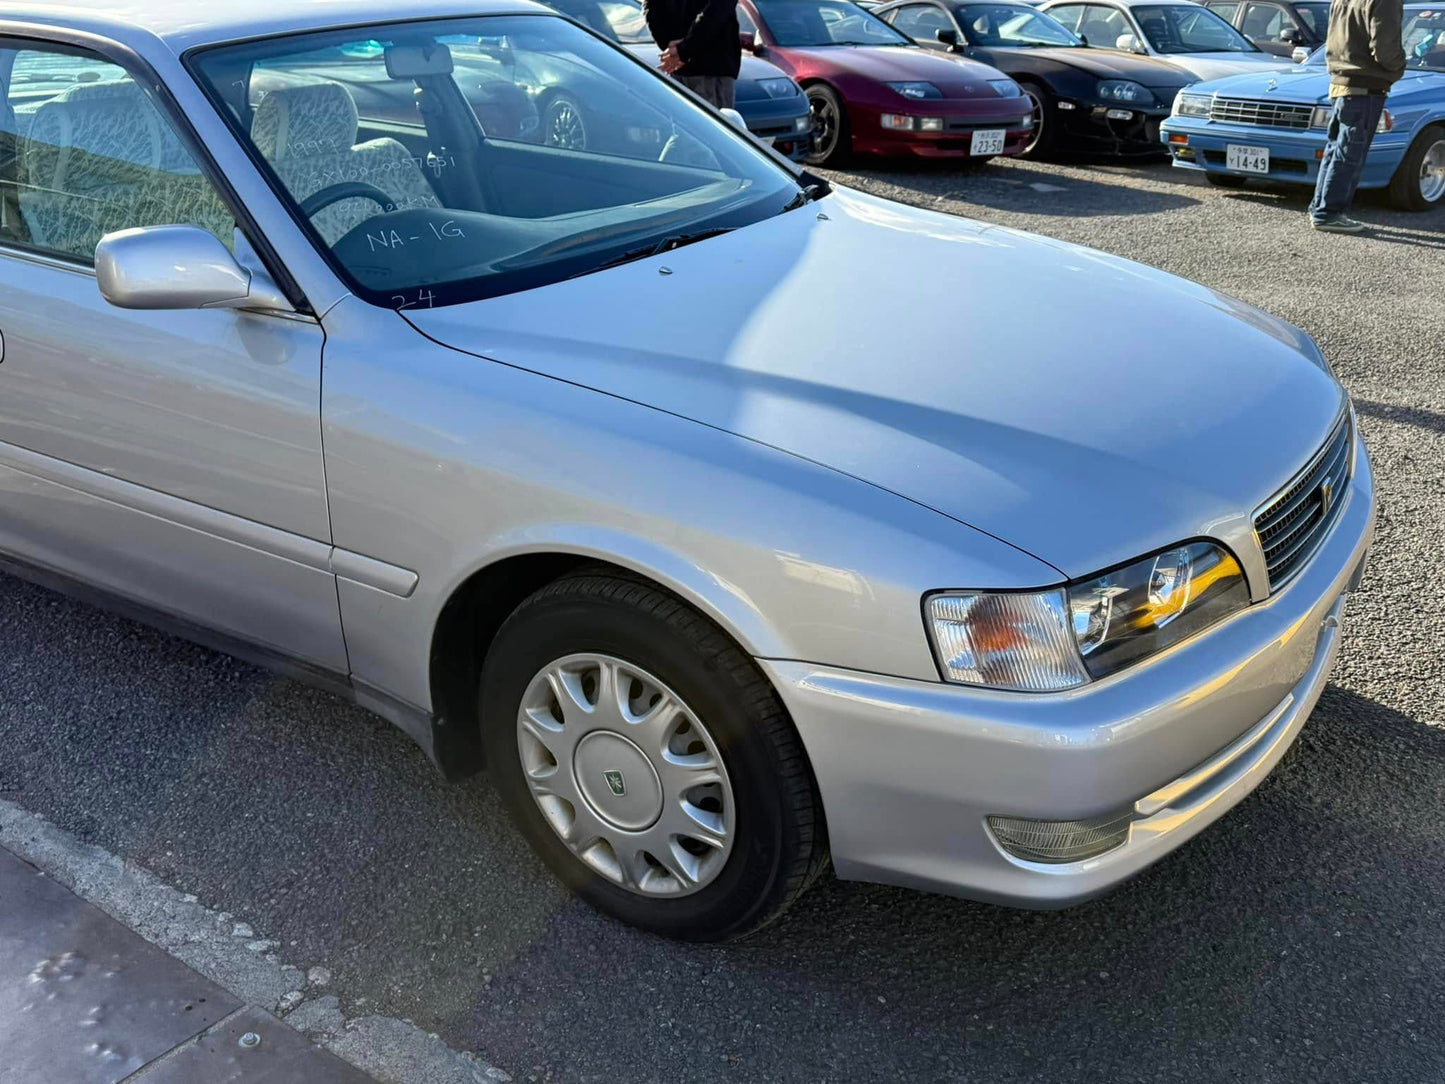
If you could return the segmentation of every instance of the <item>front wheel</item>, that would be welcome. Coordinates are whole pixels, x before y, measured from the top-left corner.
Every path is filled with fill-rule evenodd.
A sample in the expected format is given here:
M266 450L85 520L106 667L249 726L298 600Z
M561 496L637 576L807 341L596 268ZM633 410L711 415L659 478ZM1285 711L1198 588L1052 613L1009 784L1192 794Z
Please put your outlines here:
M838 167L845 162L851 151L851 128L845 107L836 92L824 85L816 84L808 87L806 91L813 119L813 150L806 160L811 165Z
M1030 81L1021 81L1020 86L1031 105L1034 126L1028 142L1020 153L1023 158L1046 158L1053 150L1056 138L1055 125L1052 118L1053 108L1053 97L1045 87Z
M553 97L546 107L543 117L543 138L546 146L579 151L588 149L589 142L586 118L580 105L568 96L559 94Z
M1440 205L1445 198L1445 125L1432 125L1424 130L1415 140L1397 169L1389 187L1390 200L1403 210L1424 211Z
M802 744L775 693L745 654L715 625L677 599L648 584L602 572L567 577L539 591L518 608L500 630L484 663L479 708L490 771L514 821L558 878L601 911L646 930L686 940L719 941L746 935L780 915L820 872L827 855L820 805Z

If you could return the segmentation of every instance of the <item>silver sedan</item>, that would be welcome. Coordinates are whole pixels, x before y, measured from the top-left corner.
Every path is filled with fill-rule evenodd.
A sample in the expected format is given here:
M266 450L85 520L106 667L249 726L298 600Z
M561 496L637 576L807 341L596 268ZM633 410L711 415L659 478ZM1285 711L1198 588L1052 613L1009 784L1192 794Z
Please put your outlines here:
M273 0L100 0L84 7L0 0L3 159L0 163L0 550L6 565L343 693L397 723L451 776L488 768L520 829L556 874L597 907L641 927L696 940L740 936L780 914L830 862L838 874L1026 906L1056 906L1097 894L1178 846L1243 798L1293 742L1327 679L1341 615L1372 538L1375 488L1347 398L1308 336L1254 308L1142 266L1067 244L872 199L798 172L611 43L524 0L426 0L403 19L377 0L301 5ZM582 149L547 145L535 120L544 84L621 110L622 121Z

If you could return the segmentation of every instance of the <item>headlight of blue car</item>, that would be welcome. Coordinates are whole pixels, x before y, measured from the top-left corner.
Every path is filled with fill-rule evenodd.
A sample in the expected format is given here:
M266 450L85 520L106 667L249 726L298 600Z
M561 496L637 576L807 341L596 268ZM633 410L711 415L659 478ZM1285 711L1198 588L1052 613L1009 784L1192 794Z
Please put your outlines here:
M1321 104L1314 107L1311 118L1311 128L1323 129L1328 128L1334 111L1334 104L1326 105ZM1393 117L1389 110L1382 110L1376 129L1377 134L1384 133L1392 130L1394 125Z
M770 98L778 99L792 97L800 93L799 89L792 79L786 78L768 78L757 81L757 85Z
M1099 97L1107 101L1127 102L1133 104L1152 104L1154 100L1153 94L1145 87L1135 82L1127 80L1108 80L1099 82L1097 90Z
M1187 90L1181 90L1176 97L1172 111L1175 116L1208 118L1211 114L1212 104L1212 96L1207 94L1193 93Z

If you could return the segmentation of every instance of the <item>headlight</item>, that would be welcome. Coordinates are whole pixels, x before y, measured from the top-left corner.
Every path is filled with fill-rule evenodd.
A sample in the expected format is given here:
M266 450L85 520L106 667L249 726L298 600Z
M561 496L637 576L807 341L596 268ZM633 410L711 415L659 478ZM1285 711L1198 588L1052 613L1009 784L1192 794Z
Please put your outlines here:
M999 80L988 80L989 84L1002 98L1014 98L1022 96L1022 91L1018 84L1012 79L1003 79Z
M1328 128L1334 111L1334 105L1318 105L1314 107L1311 117L1310 127L1320 129ZM1381 116L1377 124L1376 133L1379 134L1391 131L1394 126L1393 115L1387 110L1382 110Z
M1181 90L1174 101L1172 112L1176 116L1208 118L1211 114L1212 104L1212 96L1207 94L1192 93L1186 90Z
M1099 83L1097 89L1098 96L1104 100L1137 103L1152 103L1154 99L1152 93L1140 84L1127 80L1106 80Z
M1006 690L1038 692L1070 689L1102 677L1184 639L1248 605L1248 591L1238 562L1225 549L1205 541L1178 546L1068 586L1039 592L943 592L929 596L925 607L930 637L942 676L948 681Z
M932 99L939 99L943 97L941 91L931 83L925 82L890 82L884 84L902 96L913 100Z
M1091 676L1097 679L1184 639L1248 605L1248 592L1241 568L1233 556L1219 546L1206 542L1193 542L1165 551L1068 587L1071 624L1077 647Z
M791 78L768 78L757 81L757 86L762 89L769 98L787 98L795 96L799 91L797 86Z

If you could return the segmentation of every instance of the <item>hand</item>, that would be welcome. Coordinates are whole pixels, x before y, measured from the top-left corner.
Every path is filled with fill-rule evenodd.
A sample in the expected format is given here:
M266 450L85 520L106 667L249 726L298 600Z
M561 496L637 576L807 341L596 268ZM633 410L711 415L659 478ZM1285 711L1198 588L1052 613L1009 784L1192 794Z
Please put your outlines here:
M679 42L673 41L661 55L660 60L661 70L666 74L674 74L682 68L684 63L678 52Z

